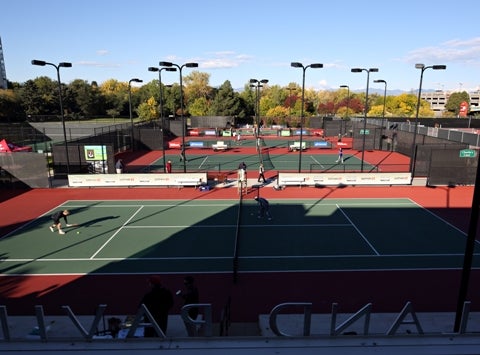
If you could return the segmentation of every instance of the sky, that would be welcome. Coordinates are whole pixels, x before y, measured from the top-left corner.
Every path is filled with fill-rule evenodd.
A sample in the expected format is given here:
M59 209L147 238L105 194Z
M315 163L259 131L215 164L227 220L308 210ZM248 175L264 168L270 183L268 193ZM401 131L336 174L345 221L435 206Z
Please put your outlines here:
M421 70L415 68L416 63L447 66L446 70L425 69L423 76L422 90L471 91L480 89L480 32L478 21L477 1L467 0L458 3L423 0L384 1L376 0L355 1L295 0L291 1L273 0L184 0L180 1L148 0L125 1L113 0L1 0L0 5L0 38L2 42L7 80L21 83L44 75L56 80L56 68L30 65L33 58L51 63L72 62L72 68L60 68L61 81L67 83L79 79L100 84L110 79L127 82L134 77L146 82L158 79L158 73L148 71L148 67L159 66L159 61L170 61L180 66L189 62L198 62L199 68L182 68L183 78L194 70L209 74L209 85L218 87L228 80L234 89L243 89L250 79L269 79L269 85L287 86L292 83L302 86L304 69L291 67L291 62L301 62L305 67L305 89L337 90L340 85L347 85L351 91L365 90L368 76L370 89L384 89L384 83L374 83L374 80L386 80L388 90L414 91L419 89ZM161 71L162 84L179 83L179 73ZM323 68L306 67L314 63L323 63ZM361 73L352 73L351 68L363 68ZM366 73L369 68L378 68L378 72Z

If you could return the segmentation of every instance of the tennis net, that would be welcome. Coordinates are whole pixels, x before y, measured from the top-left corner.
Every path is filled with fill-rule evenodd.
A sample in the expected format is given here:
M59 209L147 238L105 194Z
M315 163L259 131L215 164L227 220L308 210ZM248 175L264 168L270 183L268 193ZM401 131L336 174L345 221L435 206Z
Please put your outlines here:
M243 193L240 193L239 196L238 211L237 218L237 222L235 234L235 241L233 257L233 282L236 283L238 279L239 257L239 247L240 231L241 217L242 211Z

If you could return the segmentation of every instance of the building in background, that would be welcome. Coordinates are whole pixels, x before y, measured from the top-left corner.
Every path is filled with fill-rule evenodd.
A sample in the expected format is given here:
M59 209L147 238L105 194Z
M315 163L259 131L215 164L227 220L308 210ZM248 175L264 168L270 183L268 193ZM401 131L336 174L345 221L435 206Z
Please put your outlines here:
M435 91L431 92L422 92L421 94L421 98L426 101L430 103L430 108L434 111L436 116L441 115L441 113L445 110L445 106L447 102L450 95L450 93L449 92L441 91Z
M441 90L435 90L437 91L423 92L421 94L421 98L426 101L430 103L430 108L434 111L436 116L441 116L443 111L445 111L445 106L447 103L449 98L453 91L448 92ZM468 93L470 98L469 112L478 112L480 109L480 91L474 91Z
M3 49L1 41L1 36L0 38L0 89L7 89L7 79L5 67L4 57L3 53Z

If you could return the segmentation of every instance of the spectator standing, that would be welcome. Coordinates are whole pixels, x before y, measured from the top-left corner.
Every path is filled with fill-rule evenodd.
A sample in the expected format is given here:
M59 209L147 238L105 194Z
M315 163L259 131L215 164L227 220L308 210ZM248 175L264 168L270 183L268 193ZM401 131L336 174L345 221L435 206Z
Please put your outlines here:
M192 276L186 276L184 279L184 289L177 291L177 295L178 295L184 300L184 305L197 304L199 303L199 292L194 279ZM191 307L188 312L189 317L193 320L197 319L200 310L196 307ZM194 336L196 332L196 325L191 323L185 323L187 331L189 336Z
M145 305L164 334L166 334L168 323L168 314L174 303L171 291L162 285L161 281L159 276L150 276L148 279L150 289L143 297L141 303ZM157 335L154 328L150 326L146 326L144 330L144 337L153 337Z
M167 173L171 173L172 171L172 164L170 160L168 160L166 164L166 171Z
M244 190L246 194L247 188L247 174L246 169L240 168L238 170L238 178L237 176L238 182L237 180L238 186L238 191L239 195L243 193Z
M124 166L123 161L124 160L120 159L116 162L115 169L116 167L116 173L118 174L122 174L124 169Z
M264 174L264 167L263 163L260 163L259 168L259 172L258 170L259 175L257 181L257 182L261 182L265 183L266 181Z

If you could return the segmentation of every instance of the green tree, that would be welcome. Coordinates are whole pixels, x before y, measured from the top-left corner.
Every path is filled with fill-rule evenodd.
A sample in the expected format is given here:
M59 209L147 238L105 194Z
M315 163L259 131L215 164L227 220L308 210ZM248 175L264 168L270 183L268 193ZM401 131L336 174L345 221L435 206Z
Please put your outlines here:
M159 118L160 116L158 108L158 104L156 100L152 97L145 102L140 103L136 109L136 113L137 113L139 118L144 121L151 121Z
M215 97L212 101L208 111L209 115L216 116L235 116L239 111L240 105L240 101L237 94L233 90L230 81L226 80L220 87Z
M174 83L169 87L165 87L163 92L164 110L165 117L169 117L171 115L176 116L180 116L181 112L180 107L180 86L178 83ZM188 106L184 106L187 108L188 111ZM185 105L185 101L184 104Z
M288 95L288 93L285 89L278 85L271 86L266 84L260 90L261 92L261 96L267 98L266 103L270 107L265 107L266 111L267 111L278 106L283 106Z
M453 115L457 117L459 115L460 105L462 102L466 102L470 105L470 99L469 94L465 91L461 92L456 92L451 94L448 99L446 104L445 105L445 109L452 113Z
M7 122L14 121L23 116L24 117L21 113L22 111L20 103L19 98L16 94L13 89L8 89L4 90L0 89L0 120L4 122L7 121Z
M254 88L250 87L249 83L245 84L244 89L239 95L240 98L243 103L242 105L246 117L250 116L251 117L255 116L256 104L256 92Z
M153 80L144 84L138 89L137 96L140 102L144 102L153 97L159 104L160 102L160 93L159 80ZM162 89L165 90L164 84L162 84Z
M189 113L193 116L204 116L208 115L209 109L209 105L207 99L203 97L202 97L195 99L195 101L189 105Z
M112 118L115 123L115 118L119 116L120 112L118 110L114 109L109 109L107 110L106 111L107 115L112 117Z
M86 81L78 79L71 82L68 86L68 90L74 101L70 103L69 111L78 113L79 115L89 117L101 115L105 113L103 105L103 101L97 86L96 87L96 83L91 85Z
M19 98L25 111L26 116L43 115L58 115L60 112L59 108L58 87L58 83L53 81L47 77L39 77L37 78L26 82L23 87L18 90Z

